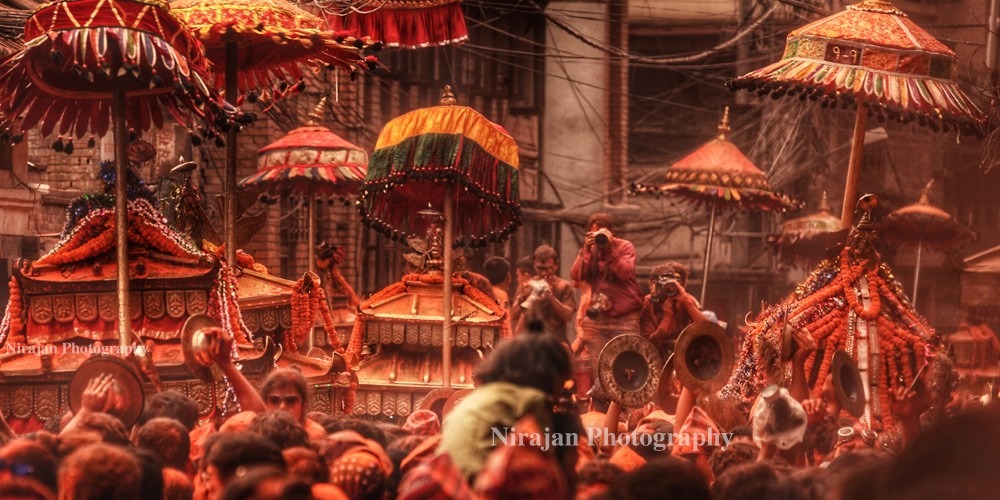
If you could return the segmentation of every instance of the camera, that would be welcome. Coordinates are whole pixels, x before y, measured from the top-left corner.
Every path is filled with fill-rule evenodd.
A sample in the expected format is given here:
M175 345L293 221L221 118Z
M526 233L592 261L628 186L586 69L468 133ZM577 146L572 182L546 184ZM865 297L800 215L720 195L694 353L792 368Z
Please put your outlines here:
M547 281L538 279L534 280L527 281L527 285L531 290L531 292L527 299L521 303L521 307L525 309L530 309L536 305L543 297L545 293L550 291L550 287Z
M590 304L585 313L588 318L592 320L596 319L601 315L610 310L612 304L610 298L603 293L597 293L592 296Z
M610 244L611 240L613 236L611 232L607 228L603 228L594 232L594 242L599 246L604 247Z
M674 273L659 275L653 281L653 298L658 302L678 295L679 291L679 277Z

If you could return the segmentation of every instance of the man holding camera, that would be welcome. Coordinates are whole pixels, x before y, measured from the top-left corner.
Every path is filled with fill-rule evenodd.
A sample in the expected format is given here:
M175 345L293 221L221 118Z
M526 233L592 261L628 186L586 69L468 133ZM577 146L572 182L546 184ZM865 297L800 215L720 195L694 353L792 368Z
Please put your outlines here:
M557 252L551 246L543 245L534 250L534 265L535 275L519 287L512 305L512 317L515 334L525 332L529 323L536 320L542 322L545 331L553 334L568 344L568 324L573 319L576 308L574 292L571 283L558 277L559 262Z
M640 315L639 328L640 334L656 346L665 360L673 350L673 346L681 331L692 322L706 319L702 313L696 299L685 290L689 273L686 266L676 262L669 263L654 267L650 279L650 294L645 297Z
M582 338L591 356L598 357L609 340L621 334L637 333L639 313L643 303L641 290L637 282L635 267L636 252L633 244L625 239L615 237L612 232L612 219L607 213L595 213L588 220L588 231L583 248L579 252L571 271L572 280L587 283L591 289L591 297L582 326ZM598 363L594 363L595 371Z

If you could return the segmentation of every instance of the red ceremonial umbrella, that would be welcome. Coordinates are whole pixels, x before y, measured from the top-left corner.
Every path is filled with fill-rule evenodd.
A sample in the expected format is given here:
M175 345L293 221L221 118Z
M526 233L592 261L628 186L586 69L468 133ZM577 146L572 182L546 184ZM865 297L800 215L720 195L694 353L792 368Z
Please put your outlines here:
M881 234L887 242L899 245L912 245L917 247L912 304L916 305L922 254L924 246L941 251L956 249L975 240L976 234L971 229L960 223L945 211L929 203L929 192L933 184L933 179L927 183L918 202L898 209L886 216L881 223Z
M960 89L957 82L958 61L954 52L918 26L901 11L885 0L866 0L849 6L845 10L792 31L788 36L783 57L780 61L727 82L731 89L750 89L775 97L796 95L800 98L822 99L824 106L841 104L856 106L857 112L842 215L842 229L850 229L868 112L903 122L916 121L935 130L959 129L962 133L982 135L986 117Z
M725 209L756 211L783 211L797 207L797 203L786 196L775 193L771 189L765 175L732 143L725 137L729 131L728 106L718 128L718 136L705 144L667 169L664 184L652 186L636 185L633 189L634 193L671 194L676 195L700 205L708 205L710 214L708 234L703 266L703 277L700 301L704 303L707 286L716 213Z
M373 58L366 60L355 52L366 45L360 40L347 39L329 30L323 20L284 0L180 0L173 3L175 13L196 32L207 47L209 59L225 71L217 74L216 83L219 88L225 87L227 98L235 102L237 93L262 92L276 99L302 87L300 66L345 68L351 71L375 63ZM237 174L236 169L236 126L227 130L224 187L226 204L224 212L225 254L228 261L235 263L236 245L235 239Z
M468 40L468 32L460 0L363 0L359 2L346 2L346 6L338 10L323 9L333 29L342 30L356 37L370 37L383 43L387 46L411 49L462 43ZM315 4L320 5L330 3L322 0L313 0Z
M308 255L308 270L313 271L315 259L315 197L339 197L344 198L357 193L367 172L368 155L363 149L347 141L319 124L326 101L325 95L311 114L309 124L295 129L280 139L258 150L258 171L240 182L240 186L253 186L261 188L263 194L274 197L284 197L301 196L307 198L309 214Z
M88 133L103 137L112 126L115 145L115 209L118 281L118 324L122 345L131 345L127 264L127 199L126 195L128 128L140 132L163 125L162 107L191 130L212 130L228 122L222 101L204 82L207 65L201 44L173 17L167 3L155 0L67 0L42 5L29 18L24 30L25 48L0 62L0 127L9 138L14 120L21 118L22 131L41 124L41 132L44 137L58 130L57 146L72 151L72 140L81 138ZM69 141L64 147L62 137Z
M840 232L840 219L834 215L828 202L827 193L823 192L818 211L814 213L785 221L782 225L782 232L773 240L773 245L778 248L782 260L791 263L801 262L814 263L817 258L823 255L824 251L835 243Z
M517 144L504 129L469 107L455 105L455 97L446 85L442 105L415 110L392 120L383 127L372 155L358 204L363 223L397 240L417 234L421 218L428 207L444 214L443 241L444 311L452 309L453 248L461 246L485 246L488 241L502 241L520 224L520 213L518 182L519 157ZM450 387L451 314L445 313L443 323L443 361L444 387Z

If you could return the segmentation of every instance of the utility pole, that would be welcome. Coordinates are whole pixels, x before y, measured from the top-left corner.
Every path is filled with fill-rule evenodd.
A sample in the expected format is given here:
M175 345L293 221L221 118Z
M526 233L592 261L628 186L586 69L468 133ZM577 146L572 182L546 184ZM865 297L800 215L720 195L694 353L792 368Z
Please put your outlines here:
M624 56L608 54L607 128L606 139L608 144L605 161L605 195L607 204L614 206L626 205L627 201L629 94L629 60ZM607 5L608 23L608 44L625 52L629 51L628 0L610 0Z

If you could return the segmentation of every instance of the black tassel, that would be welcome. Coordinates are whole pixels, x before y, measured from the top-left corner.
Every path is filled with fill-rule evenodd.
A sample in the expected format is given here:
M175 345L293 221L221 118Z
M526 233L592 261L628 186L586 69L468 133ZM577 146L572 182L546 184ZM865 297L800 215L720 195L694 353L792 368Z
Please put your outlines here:
M65 154L70 155L73 153L74 149L74 145L72 140L69 140L65 146L64 149Z
M64 145L62 142L62 138L60 135L59 137L51 146L52 149L57 152L63 152L64 150Z
M12 144L16 144L20 143L23 139L23 134L18 134L13 136L11 140Z
M215 141L214 142L216 146L216 147L221 148L225 146L225 141L220 137L216 137Z
M190 136L191 138L191 142L193 146L197 147L202 145L202 141L200 137L199 137L195 134L192 133Z
M93 135L88 139L87 146L89 148L94 148L96 145L96 140L94 136Z
M246 100L250 103L255 103L258 101L259 97L259 92L254 90L255 91L251 91L246 94Z
M358 49L362 49L364 46L364 41L360 39L355 39L353 43L353 46Z

